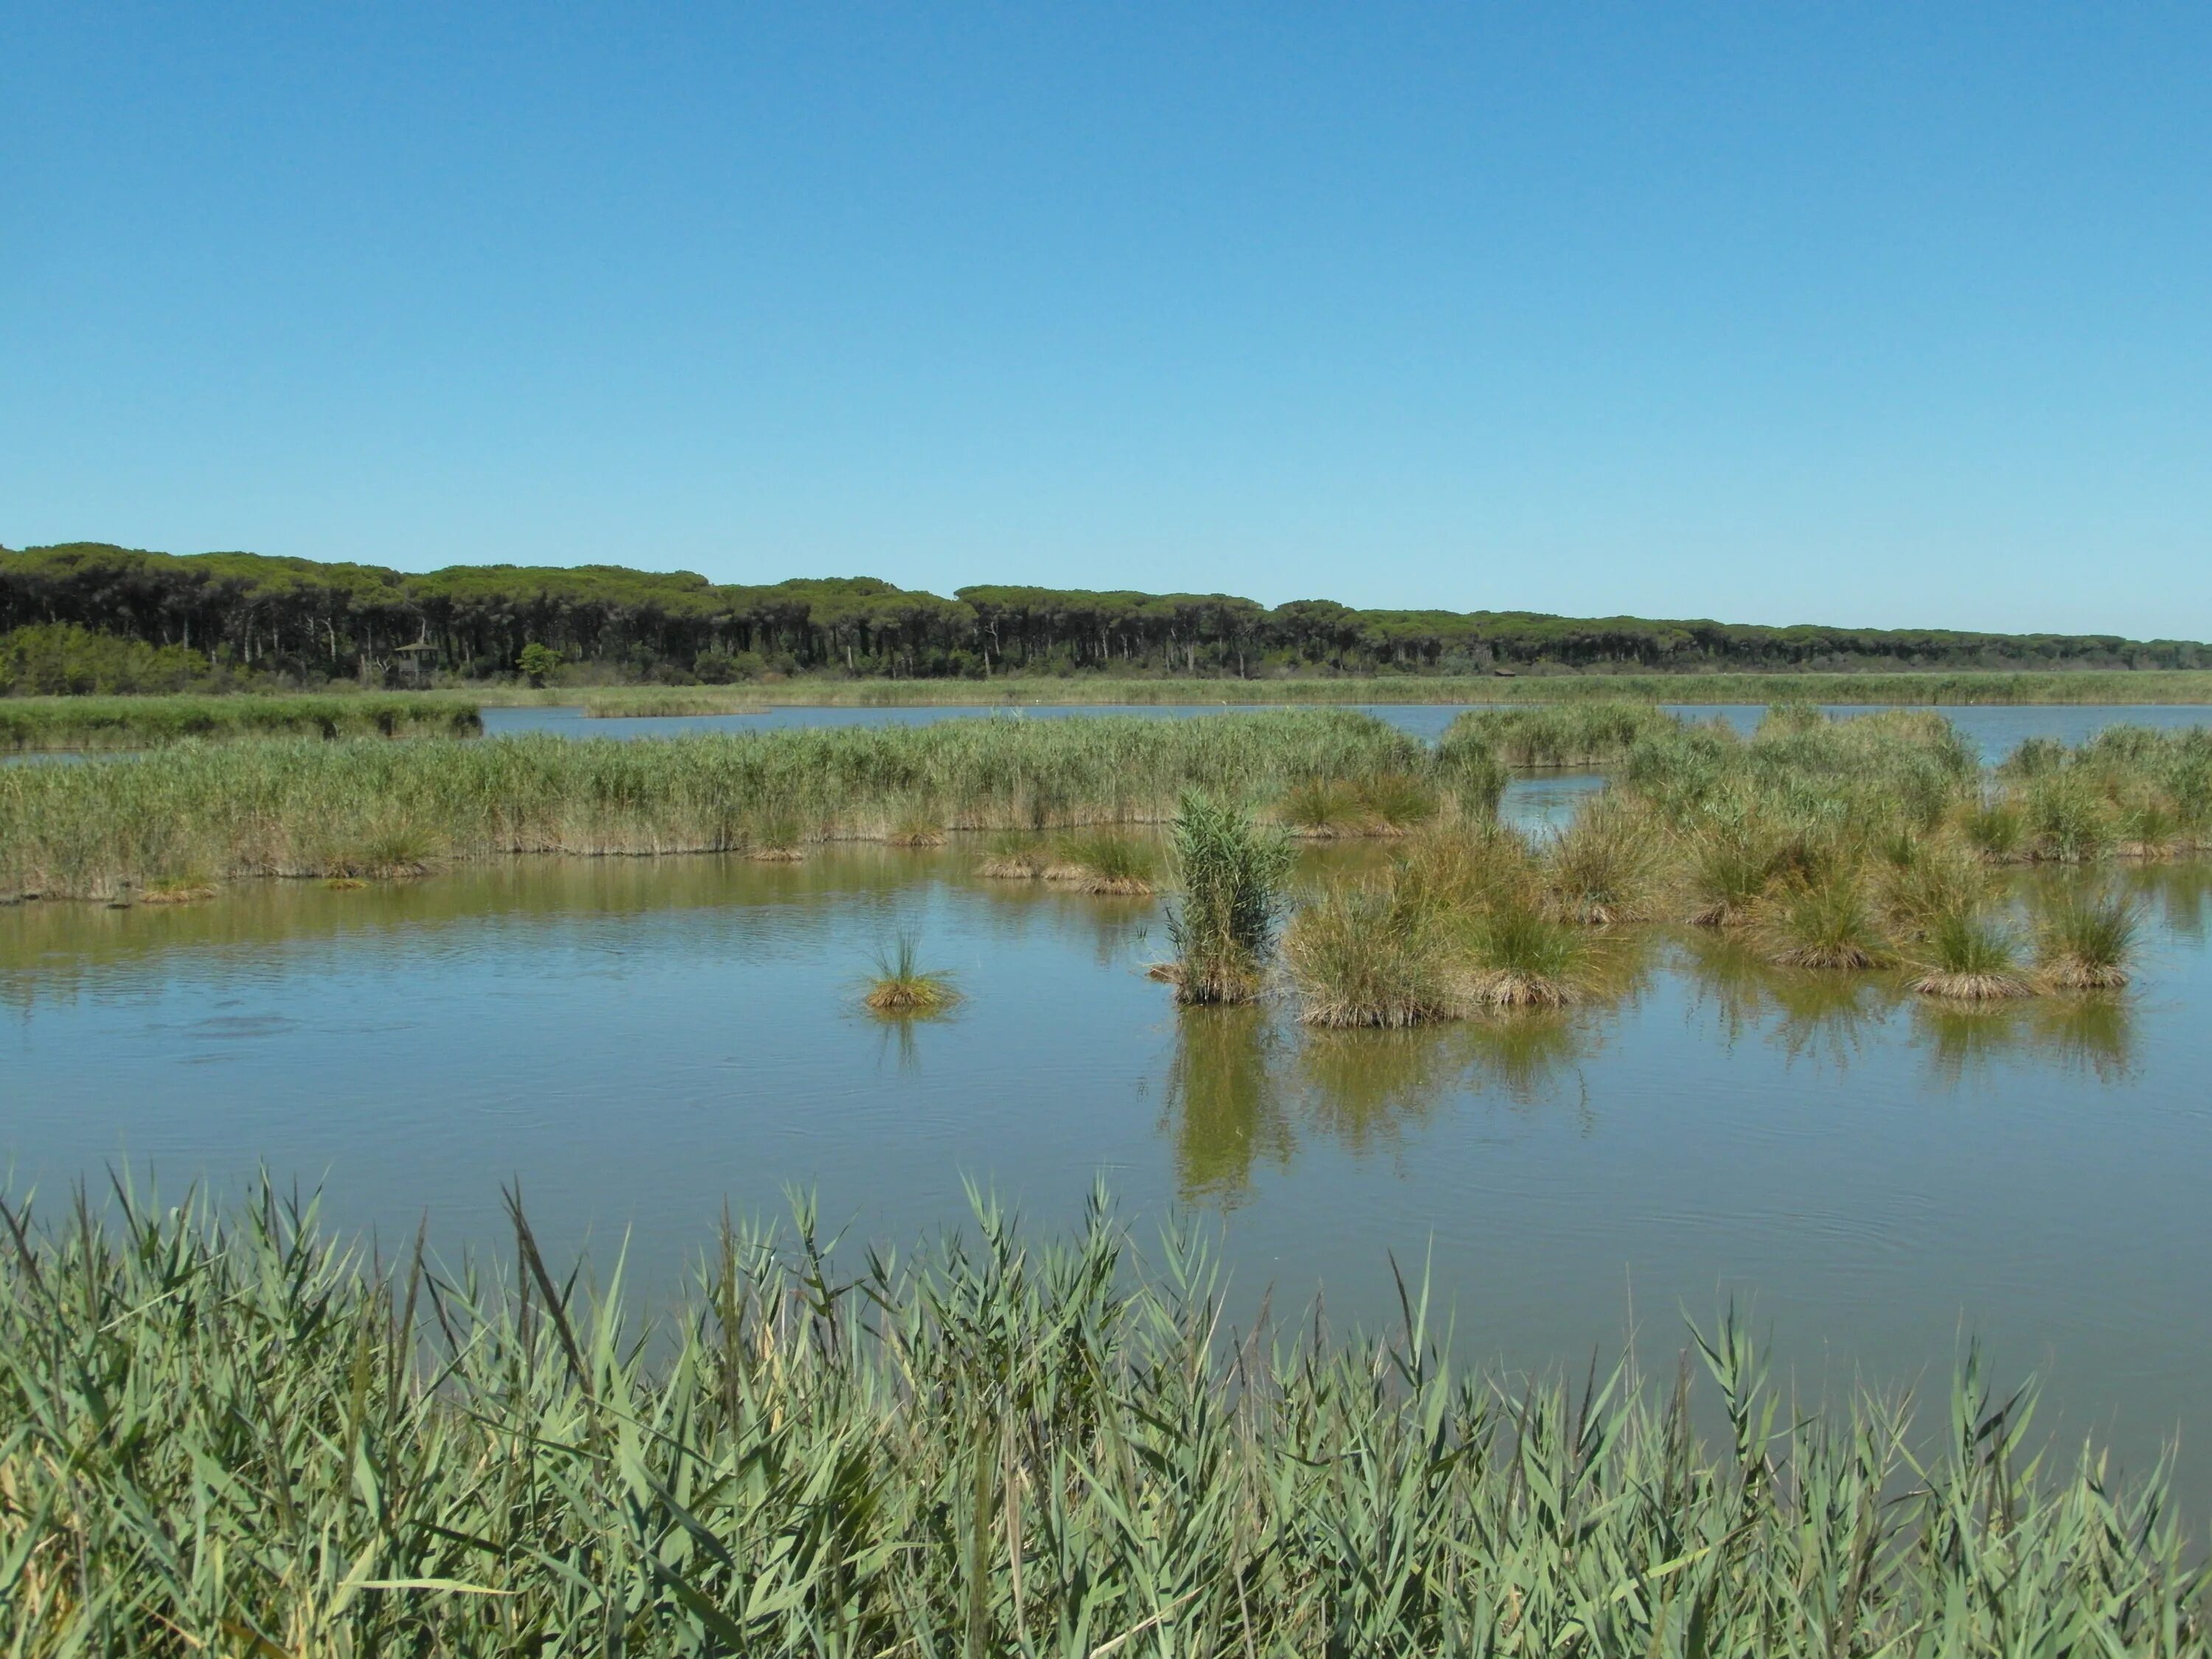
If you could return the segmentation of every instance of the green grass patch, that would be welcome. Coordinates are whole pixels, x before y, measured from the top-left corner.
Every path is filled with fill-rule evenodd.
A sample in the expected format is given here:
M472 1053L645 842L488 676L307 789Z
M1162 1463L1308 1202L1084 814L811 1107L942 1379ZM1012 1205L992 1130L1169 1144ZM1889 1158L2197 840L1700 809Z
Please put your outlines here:
M358 694L276 696L240 694L226 696L46 697L0 699L0 749L16 750L148 749L191 739L221 740L273 736L351 737L468 736L483 730L476 701L415 694Z

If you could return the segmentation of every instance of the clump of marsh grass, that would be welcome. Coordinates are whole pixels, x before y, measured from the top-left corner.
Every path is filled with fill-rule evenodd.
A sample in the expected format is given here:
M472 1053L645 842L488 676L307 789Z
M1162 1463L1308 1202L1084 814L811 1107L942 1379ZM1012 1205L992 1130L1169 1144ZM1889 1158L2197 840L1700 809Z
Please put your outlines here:
M1299 1018L1307 1024L1332 1028L1403 1028L1454 1017L1465 1006L1438 916L1411 890L1387 880L1361 884L1339 883L1297 913L1285 933L1281 951L1285 972L1299 1000Z
M2155 793L2145 791L2121 802L2116 813L2117 851L2124 856L2148 860L2162 859L2171 854L2181 830L2179 817L2172 804Z
M1692 925L1712 927L1744 927L1753 920L1775 878L1781 855L1776 838L1764 823L1751 815L1739 812L1698 824L1691 832L1686 847L1680 879L1686 896L1687 919Z
M2036 916L2037 969L2049 984L2068 990L2118 989L2128 984L2137 947L2141 916L2136 906L2124 895L2069 892L2043 908Z
M1192 1005L1250 1001L1261 990L1267 957L1285 904L1285 885L1294 858L1290 843L1281 834L1257 829L1247 813L1193 792L1183 797L1173 826L1173 866L1182 894L1168 915L1168 930L1177 957L1162 968L1181 1001Z
M1589 995L1592 981L1591 949L1582 929L1553 920L1534 904L1505 902L1474 919L1468 929L1468 954L1473 969L1468 989L1474 1002L1495 1008L1558 1008L1580 1003Z
M1984 860L1967 844L1948 838L1932 841L1912 840L1906 842L1907 857L1888 860L1880 884L1883 910L1901 933L1910 937L1923 937L1945 919L1977 910L1990 895L1992 875Z
M875 971L863 998L864 1006L878 1014L906 1016L944 1013L963 999L948 970L921 969L920 963L918 941L915 935L902 932L890 948L876 954Z
M1863 969L1878 966L1892 957L1890 943L1869 895L1867 878L1860 869L1845 867L1808 880L1798 879L1785 885L1761 908L1755 924L1767 958L1781 965L1821 969Z
M1294 833L1303 837L1326 839L1359 833L1364 809L1357 790L1341 780L1315 777L1300 780L1284 794L1277 807L1277 817Z
M934 816L920 808L911 808L898 816L884 838L888 845L913 849L934 848L944 845L946 838L945 826Z
M1657 879L1662 848L1662 830L1650 814L1608 790L1593 798L1577 814L1571 824L1553 840L1543 858L1547 907L1562 921L1598 926L1649 919L1657 909Z
M2116 811L2092 780L2072 769L2041 772L2032 776L2024 790L2023 807L2029 851L2035 859L2063 863L2086 863L2103 859L2113 851L2119 836Z
M1436 817L1440 806L1436 789L1425 781L1402 770L1375 773L1358 781L1357 797L1370 833L1401 835Z
M1432 824L1408 840L1395 860L1393 880L1404 902L1420 905L1431 915L1473 917L1502 903L1535 902L1540 886L1538 864L1528 842L1517 830L1492 818L1462 820Z
M1563 767L1601 765L1620 758L1642 740L1674 736L1683 729L1681 720L1652 704L1625 702L1557 702L1540 707L1497 708L1469 711L1455 718L1443 741L1481 742L1503 760L1516 765Z
M2022 857L2027 840L2027 823L2018 806L2007 797L1998 796L1972 801L1961 811L1960 825L1969 843L1985 859L1994 862L2006 862Z
M219 890L203 875L186 874L156 878L146 884L137 894L137 902L155 906L190 904L213 898Z
M442 849L439 836L411 815L389 812L373 823L361 839L356 849L331 860L326 873L335 876L391 879L412 879L428 874Z
M1072 884L1094 895L1130 896L1148 895L1155 891L1158 862L1152 846L1133 836L1101 830L1063 837L1042 872L1045 880Z
M987 844L985 853L976 867L977 874L987 878L1003 880L1031 880L1042 878L1051 863L1050 851L1034 834L1016 830L995 833Z
M769 812L755 821L745 838L745 856L757 861L778 862L796 862L804 860L804 832L796 817L787 812Z
M587 696L582 703L585 716L595 719L707 717L763 714L768 711L765 704L740 694L713 690L628 688Z
M1494 819L1508 781L1508 769L1490 739L1480 732L1454 722L1437 744L1431 755L1431 771L1463 818L1476 821Z
M474 736L483 730L476 698L437 693L275 695L254 692L222 695L96 696L10 698L0 711L0 750L83 750L149 749L186 742L296 737L330 739L361 737Z
M465 860L544 853L592 855L797 850L775 828L780 818L810 839L878 837L902 811L919 807L947 829L979 831L1166 821L1182 794L1194 789L1246 811L1273 804L1299 779L1426 774L1428 757L1419 741L1364 713L1300 708L1188 720L1111 715L1040 720L952 720L917 726L696 733L634 741L528 734L479 740L280 739L181 744L86 765L11 767L0 781L0 890L101 898L119 882L200 867L214 879L318 873L357 857L363 832L386 810L404 810L438 838L442 857Z
M1912 988L1920 994L1963 1001L1991 1001L2026 995L2034 988L2019 969L2019 949L2009 931L1980 912L1961 908L1929 919L1917 954Z

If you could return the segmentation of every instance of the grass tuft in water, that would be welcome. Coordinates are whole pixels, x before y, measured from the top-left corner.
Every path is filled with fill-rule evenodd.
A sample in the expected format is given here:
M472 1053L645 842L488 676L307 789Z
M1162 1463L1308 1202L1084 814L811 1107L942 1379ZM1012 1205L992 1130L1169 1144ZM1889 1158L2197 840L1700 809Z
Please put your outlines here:
M1279 832L1257 829L1245 812L1194 792L1184 796L1173 826L1173 866L1181 896L1170 911L1167 927L1177 957L1163 972L1176 989L1178 1000L1188 1004L1231 1004L1250 1000L1259 994L1273 937L1285 902L1285 887L1294 859L1290 842Z
M1972 910L1959 909L1936 916L1928 922L1917 957L1913 989L1921 994L1963 1001L1992 1001L2028 994L2034 988L2019 970L2019 949L2010 933L1993 920Z
M1469 987L1473 1001L1497 1008L1559 1008L1585 1000L1594 984L1594 962L1585 932L1550 918L1534 904L1504 902L1474 920L1469 931L1468 951L1474 970Z
M1861 869L1847 867L1788 884L1764 906L1755 925L1768 959L1783 965L1818 969L1862 969L1881 965L1893 956L1891 944L1869 896L1868 878Z
M1283 965L1299 1000L1299 1018L1306 1024L1329 1028L1402 1028L1456 1017L1466 1002L1443 933L1442 920L1411 886L1388 881L1337 884L1297 913L1285 933L1282 946Z
M1062 837L1042 873L1046 880L1075 885L1085 892L1104 896L1134 896L1154 893L1159 860L1152 844L1128 835L1098 830Z
M889 950L879 951L875 959L876 972L863 998L865 1006L878 1013L890 1015L927 1015L945 1012L963 999L948 970L922 969L920 965L918 939L910 933L901 933Z
M2038 969L2051 985L2068 990L2109 990L2127 986L2138 948L2141 915L2136 904L2120 894L2095 895L2076 891L2066 893L2039 911L2035 923Z
M984 854L975 867L977 875L997 880L1032 880L1041 878L1051 864L1050 850L1032 833L1017 830L994 832L987 843Z
M1544 857L1547 906L1563 921L1596 926L1647 920L1657 912L1664 830L1650 812L1607 790L1592 798L1577 812L1570 827L1554 837Z

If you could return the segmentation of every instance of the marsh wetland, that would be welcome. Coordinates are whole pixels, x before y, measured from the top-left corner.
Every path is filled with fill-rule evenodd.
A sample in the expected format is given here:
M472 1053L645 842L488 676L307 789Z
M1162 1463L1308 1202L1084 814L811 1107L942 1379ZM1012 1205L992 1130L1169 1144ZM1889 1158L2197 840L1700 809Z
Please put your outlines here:
M550 728L490 738L186 743L132 758L0 772L9 883L40 897L0 908L9 1190L53 1216L80 1179L240 1204L258 1177L321 1196L318 1226L397 1260L419 1233L458 1297L463 1259L514 1260L519 1194L531 1252L623 1281L634 1310L678 1306L718 1215L773 1217L794 1198L849 1250L970 1227L979 1186L1042 1239L1085 1237L1093 1182L1105 1183L1146 1273L1182 1273L1159 1229L1180 1224L1213 1243L1232 1323L1271 1307L1331 1355L1342 1332L1403 1328L1406 1275L1432 1287L1423 1345L1498 1378L1547 1379L1632 1346L1664 1366L1689 1328L1751 1333L1790 1397L1816 1412L1917 1386L1940 1401L1971 1350L1989 1376L2039 1378L2042 1406L2013 1451L2110 1448L2115 1483L2169 1466L2185 1512L2212 1513L2203 1424L2212 1340L2197 1281L2211 1253L2212 743L2187 720L2074 708L1831 719L1813 709L1728 712L1710 726L1642 706L1397 719L1340 712L942 722L917 710L876 726L571 739Z
M52 1188L110 1163L155 1170L166 1188L270 1171L325 1188L332 1218L398 1237L425 1213L448 1249L497 1243L501 1181L519 1176L549 1249L629 1249L633 1279L674 1282L707 1215L775 1209L794 1181L862 1237L904 1238L961 1214L963 1177L983 1179L1042 1223L1066 1218L1098 1171L1137 1214L1186 1207L1220 1220L1238 1284L1326 1297L1334 1318L1376 1322L1390 1309L1389 1253L1430 1253L1466 1352L1533 1368L1621 1342L1631 1318L1671 1346L1680 1316L1743 1298L1807 1379L1941 1370L1969 1334L2013 1370L2046 1373L2069 1430L2109 1429L2140 1463L2201 1409L2212 1343L2191 1286L2210 1255L2212 866L2191 859L2096 872L2142 905L2142 969L2127 991L1977 1006L1914 995L1902 969L1839 975L1774 964L1737 933L1672 924L1589 929L1603 985L1578 1007L1493 1013L1394 1031L1308 1028L1290 1002L1180 1010L1144 969L1169 953L1159 899L978 877L989 837L957 834L935 848L830 844L787 863L732 855L511 860L337 890L314 882L238 882L207 902L127 908L49 902L0 909L0 1006L6 1010L14 1181ZM884 1022L856 1001L875 955L904 933L962 994L945 1018ZM1292 886L1308 896L1379 876L1404 852L1395 840L1305 841ZM1555 823L1584 785L1538 777L1508 786L1507 821ZM2002 874L2007 890L2032 898L2079 885L2082 871L2053 865ZM2195 1491L2212 1496L2211 1464L2185 1442Z

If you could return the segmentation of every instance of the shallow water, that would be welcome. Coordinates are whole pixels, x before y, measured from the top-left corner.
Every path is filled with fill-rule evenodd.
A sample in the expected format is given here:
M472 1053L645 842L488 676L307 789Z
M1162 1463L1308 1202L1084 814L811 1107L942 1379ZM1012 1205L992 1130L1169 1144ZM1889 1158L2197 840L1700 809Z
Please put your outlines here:
M2108 1431L2135 1468L2181 1425L2190 1510L2212 1515L2212 1334L2200 1282L2211 1250L2212 866L2132 872L2152 918L2147 971L2124 996L1971 1015L1936 1013L1886 980L1771 973L1708 939L1656 931L1620 941L1624 995L1568 1018L1514 1018L1408 1034L1309 1033L1273 1012L1176 1012L1141 968L1165 949L1156 903L975 879L962 846L936 853L831 848L794 866L718 859L528 860L344 892L308 884L245 884L204 905L159 909L34 903L0 911L0 1157L48 1196L112 1162L234 1190L257 1167L325 1189L331 1218L398 1240L426 1212L441 1249L501 1248L500 1184L518 1178L543 1237L607 1262L627 1231L633 1276L665 1288L723 1212L774 1212L787 1182L815 1188L826 1218L898 1243L963 1214L963 1178L987 1181L1044 1224L1069 1218L1102 1172L1145 1237L1178 1207L1219 1227L1241 1295L1297 1307L1321 1290L1337 1323L1393 1317L1389 1252L1414 1271L1427 1259L1464 1354L1519 1367L1578 1366L1637 1323L1654 1359L1730 1297L1749 1304L1808 1390L1865 1376L1941 1383L1968 1334L1986 1341L2002 1375L2044 1371L2062 1437ZM903 929L918 930L926 963L956 969L968 1001L948 1020L885 1025L855 1006L872 954ZM1356 845L1309 854L1307 873L1380 855ZM1554 809L1522 785L1516 811Z
M745 714L635 718L592 718L578 707L485 708L482 715L487 735L544 731L568 736L665 737L690 732L789 729L827 726L912 726L945 720L982 717L1046 719L1116 714L1191 717L1267 705L1030 705L1016 709L985 706L913 708L775 707ZM2028 737L2048 737L2078 744L2112 724L2136 724L2164 728L2212 724L2212 709L2201 706L1951 706L1939 709L1993 763ZM1350 704L1426 740L1438 737L1464 706L1426 704ZM1666 705L1669 711L1686 719L1723 720L1747 735L1766 714L1766 705ZM1825 712L1839 715L1871 714L1893 706L1829 705Z

